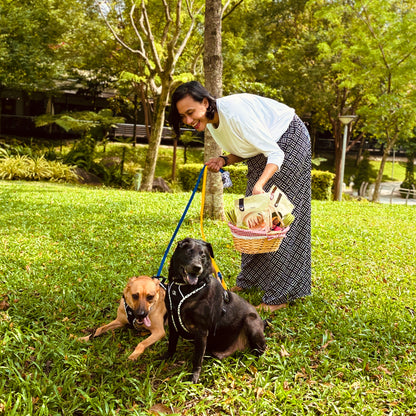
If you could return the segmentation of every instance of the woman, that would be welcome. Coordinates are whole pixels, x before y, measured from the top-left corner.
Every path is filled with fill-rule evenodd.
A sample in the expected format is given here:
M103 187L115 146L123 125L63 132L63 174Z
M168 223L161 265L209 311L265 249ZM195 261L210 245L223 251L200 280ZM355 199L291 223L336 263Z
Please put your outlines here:
M293 213L296 218L287 236L282 242L277 252L261 254L242 254L241 268L234 291L240 291L254 286L264 291L262 302L257 308L272 312L287 306L289 302L311 294L311 227L310 223L311 211L311 162L310 139L306 128L293 109L274 100L250 94L237 94L215 99L199 82L194 81L180 85L173 94L169 122L179 138L181 123L194 127L198 131L208 130L214 139L228 154L212 158L205 164L210 171L217 172L223 167L245 160L248 166L246 196L267 192L276 184L287 196L295 207Z

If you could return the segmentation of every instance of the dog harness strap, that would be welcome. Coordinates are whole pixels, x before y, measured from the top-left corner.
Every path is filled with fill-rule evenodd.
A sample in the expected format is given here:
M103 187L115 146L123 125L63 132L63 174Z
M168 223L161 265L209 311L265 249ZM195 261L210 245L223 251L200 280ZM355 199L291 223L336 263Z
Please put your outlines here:
M183 323L181 316L181 308L183 303L189 298L197 293L205 287L206 283L199 287L186 294L183 294L181 289L189 285L182 285L174 283L170 283L168 287L168 295L169 301L172 320L175 329L177 333L179 325L185 332L189 333L189 331ZM176 306L175 304L179 298L179 301ZM173 288L174 285L177 288Z
M132 308L128 305L124 296L123 294L124 306L127 318L129 323L132 327L136 328L136 319L134 316L134 314Z
M166 277L162 276L152 276L152 278L156 278L159 280L159 284L166 292L167 288L166 283L165 284L166 280Z

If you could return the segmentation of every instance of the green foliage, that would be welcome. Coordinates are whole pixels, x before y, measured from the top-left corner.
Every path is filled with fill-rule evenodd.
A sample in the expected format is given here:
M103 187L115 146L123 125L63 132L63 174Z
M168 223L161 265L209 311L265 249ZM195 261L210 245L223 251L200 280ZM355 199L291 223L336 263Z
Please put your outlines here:
M133 192L104 188L100 189L44 183L2 182L0 197L0 302L5 301L11 306L0 313L0 410L5 415L34 415L142 416L152 413L152 406L161 405L181 416L221 415L264 416L289 415L298 416L413 415L416 398L416 352L414 331L416 288L416 274L414 238L416 231L416 210L412 207L365 203L312 201L312 295L275 314L261 314L271 322L266 332L268 348L264 356L258 358L248 353L237 353L225 360L205 359L199 385L189 383L193 344L180 339L176 356L169 362L160 358L167 351L167 337L150 347L135 363L126 359L143 337L128 329L108 333L87 344L77 342L76 337L87 335L91 329L114 319L122 291L129 277L139 274L155 274L178 221L189 198L189 193L170 194ZM205 220L205 236L213 245L216 261L229 287L233 286L240 267L240 255L234 250L229 229L224 222ZM201 200L197 193L176 240L188 237L201 238L198 219ZM262 293L254 289L241 295L256 304ZM225 201L230 206L238 194L226 194ZM171 251L162 273L166 274Z
M360 161L358 165L356 174L354 178L354 189L359 190L361 186L361 184L365 182L370 183L372 183L371 182L370 178L375 176L375 174L372 168L372 166L369 159L369 152L367 151L365 152L364 152L362 160Z
M406 173L405 180L401 183L400 187L406 189L411 189L415 190L416 188L416 182L414 173L415 167L414 169L415 155L416 153L414 149L412 151L408 152L408 159L406 165ZM401 195L404 199L408 196L408 192L404 191L401 191ZM411 198L415 198L416 196L415 192L411 193L409 193L409 197Z
M15 180L28 180L32 181L47 180L54 182L77 182L77 176L74 172L74 166L69 166L58 161L48 161L43 156L39 157L31 158L26 155L8 156L0 158L0 179Z
M203 166L203 164L192 163L184 165L178 165L178 180L181 184L184 191L189 191L193 190L196 184L198 177ZM198 190L201 190L202 181L199 186Z
M66 154L63 160L66 164L79 166L87 170L91 169L93 164L95 147L96 145L96 140L88 134L80 140L74 142L72 149Z
M193 190L196 184L198 177L203 166L203 164L195 163L189 163L191 164L181 165L178 168L178 180L181 185L183 191L188 191ZM232 187L224 189L224 193L245 194L245 192L247 181L246 174L247 176L247 166L244 165L228 166L226 170L230 172L230 176L233 183ZM202 181L197 189L200 191L202 187Z
M332 188L335 175L327 171L312 170L311 175L312 199L315 200L319 200L323 201L332 199Z
M233 186L229 188L224 188L224 193L232 193L241 195L245 195L247 183L247 172L248 170L246 164L239 164L237 165L227 166L225 170L229 171L231 180L232 180Z
M111 128L115 127L116 124L124 121L124 118L120 117L113 117L112 110L108 109L103 109L98 112L86 111L63 113L56 115L46 114L36 117L35 121L35 125L39 127L56 124L63 128L66 131L71 131L79 134L83 137L88 134L95 138L95 140L102 140L107 136Z

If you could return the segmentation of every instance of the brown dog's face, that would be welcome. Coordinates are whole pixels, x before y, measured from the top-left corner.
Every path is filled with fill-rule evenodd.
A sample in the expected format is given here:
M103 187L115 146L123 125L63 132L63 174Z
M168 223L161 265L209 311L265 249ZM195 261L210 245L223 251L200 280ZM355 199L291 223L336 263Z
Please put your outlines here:
M148 315L154 304L156 304L159 298L159 291L160 287L158 279L145 276L138 276L130 279L123 293L126 302L133 311L135 317L138 323L150 327L151 323Z

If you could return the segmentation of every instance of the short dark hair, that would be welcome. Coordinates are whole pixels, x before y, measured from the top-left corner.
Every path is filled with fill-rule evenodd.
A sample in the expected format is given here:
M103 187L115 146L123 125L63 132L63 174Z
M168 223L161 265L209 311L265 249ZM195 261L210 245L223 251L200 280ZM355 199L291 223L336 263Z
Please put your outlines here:
M190 96L196 101L201 103L205 97L209 103L206 114L206 117L210 120L214 119L215 112L217 109L216 104L216 100L203 85L196 81L191 81L186 83L185 83L176 88L171 98L171 106L168 118L168 122L173 129L177 137L180 137L180 128L182 124L182 117L180 116L176 106L179 101L188 96Z

